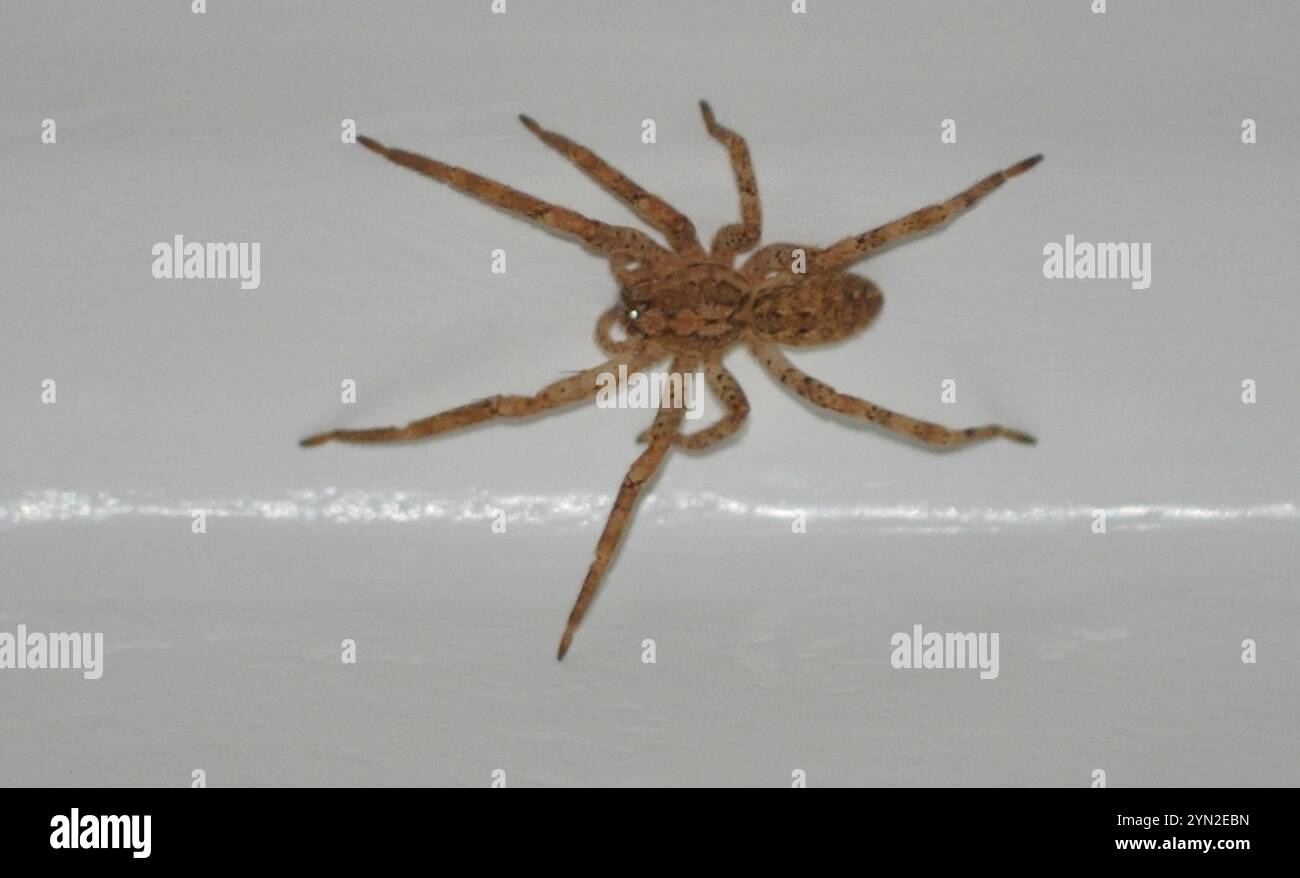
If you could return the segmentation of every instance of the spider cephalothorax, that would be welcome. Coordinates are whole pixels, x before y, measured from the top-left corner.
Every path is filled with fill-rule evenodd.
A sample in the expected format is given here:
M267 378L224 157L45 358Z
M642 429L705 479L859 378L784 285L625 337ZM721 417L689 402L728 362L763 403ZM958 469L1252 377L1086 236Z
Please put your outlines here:
M714 262L703 261L681 265L664 266L669 269L661 274L652 268L620 291L625 307L624 327L628 335L675 350L682 346L703 350L730 347L740 339L751 291L747 280L729 267Z
M994 424L959 430L912 418L837 391L798 369L784 356L781 346L805 346L843 339L865 328L880 310L884 299L874 283L845 269L874 252L945 223L1009 179L1035 166L1042 156L1034 156L986 178L952 198L823 248L778 242L758 250L736 269L735 256L756 247L761 234L761 209L747 145L741 137L717 123L707 102L701 102L706 128L728 151L740 194L741 222L720 228L706 252L691 221L663 200L646 191L587 149L521 115L525 127L559 151L666 237L667 248L633 227L607 225L465 170L362 137L357 141L381 155L479 199L571 237L608 259L620 287L620 303L600 316L595 340L611 359L576 375L553 383L532 396L496 395L398 427L334 430L301 440L306 447L332 440L369 443L420 439L499 417L523 417L595 397L605 374L646 368L667 360L676 374L703 370L710 388L727 410L715 424L690 433L682 432L683 409L670 393L640 441L649 443L624 478L561 640L558 657L563 658L599 587L641 493L673 446L693 452L705 449L735 433L750 412L743 390L721 361L730 348L743 343L779 382L818 406L871 423L935 447L948 447L999 436L1028 444L1034 441L1030 435Z

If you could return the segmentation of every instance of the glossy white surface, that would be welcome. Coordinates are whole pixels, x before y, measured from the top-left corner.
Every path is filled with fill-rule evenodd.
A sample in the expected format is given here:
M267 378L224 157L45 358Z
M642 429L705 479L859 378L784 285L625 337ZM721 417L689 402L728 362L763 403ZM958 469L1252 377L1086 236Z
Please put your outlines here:
M1150 2L1088 15L1087 4L815 3L800 17L783 4L510 3L503 17L475 5L213 3L204 17L167 3L7 7L0 54L3 214L0 512L4 575L0 630L103 631L106 671L96 682L70 671L0 670L0 783L185 785L200 767L211 784L485 784L499 767L511 784L787 784L797 768L814 784L1087 785L1098 768L1112 784L1297 784L1298 660L1297 304L1294 5L1258 3L1245 10ZM589 335L616 288L599 258L338 140L342 118L382 141L457 163L605 221L634 217L516 122L520 110L588 146L693 217L703 237L737 216L726 153L703 131L698 98L750 141L764 203L764 239L826 243L936 201L1036 151L1047 158L946 229L859 265L885 292L884 312L862 337L791 358L840 390L955 427L998 421L1038 435L1034 449L998 442L938 455L808 409L738 350L728 361L754 406L743 435L706 456L669 459L568 659L555 663L554 646L648 412L582 409L408 446L297 448L296 440L321 428L399 423L496 392L525 392L602 359ZM1000 633L1001 675L892 669L890 636L923 628ZM261 242L263 282L153 280L151 247L180 233L190 240ZM1044 279L1042 249L1066 238L1151 243L1153 283ZM357 404L339 404L339 381L357 381ZM358 664L338 661L343 638L357 640ZM957 120L957 144L939 143L942 119ZM1259 143L1239 142L1245 117L1257 120ZM39 142L43 118L57 121L57 144ZM193 509L208 511L207 534L190 533ZM507 274L489 272L493 249L507 251ZM940 403L942 380L957 381L957 404ZM640 142L644 118L656 120L658 143ZM641 663L643 639L656 640L657 664ZM57 404L40 403L47 378L57 380ZM1246 638L1258 643L1258 663L1239 659ZM1258 402L1241 403L1244 379L1256 381ZM1095 510L1107 511L1107 534L1092 533Z

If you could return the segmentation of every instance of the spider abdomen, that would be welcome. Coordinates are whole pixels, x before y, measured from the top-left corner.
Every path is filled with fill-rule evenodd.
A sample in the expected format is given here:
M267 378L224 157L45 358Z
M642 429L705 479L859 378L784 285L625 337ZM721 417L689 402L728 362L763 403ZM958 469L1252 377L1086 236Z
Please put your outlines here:
M756 294L749 323L756 335L786 345L812 345L843 339L864 329L879 312L883 304L883 295L877 286L866 278L846 273L836 273L785 282Z

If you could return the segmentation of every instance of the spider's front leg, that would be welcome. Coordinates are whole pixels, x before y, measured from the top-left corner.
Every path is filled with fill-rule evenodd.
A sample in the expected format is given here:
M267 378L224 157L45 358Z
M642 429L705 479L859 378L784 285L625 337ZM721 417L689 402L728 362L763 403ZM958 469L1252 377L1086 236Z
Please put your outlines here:
M618 252L634 253L643 261L652 262L666 255L665 251L646 234L634 228L610 225L584 216L574 211L550 203L470 171L409 151L388 147L368 137L358 136L357 143L395 163L450 186L463 193L525 219L532 220L557 233L578 239L591 249L606 255Z
M718 123L708 102L701 99L700 104L706 127L710 135L727 148L740 197L742 223L724 226L716 233L711 245L711 255L722 260L748 250L757 245L761 235L761 204L751 158L746 141L739 135Z
M671 393L663 402L651 428L649 446L633 463L622 483L596 547L595 556L568 619L558 650L557 658L562 660L570 647L575 633L602 583L610 563L617 549L644 487L658 471L677 435L685 411ZM685 366L676 360L672 366L673 371L681 371Z
M463 428L473 424L501 417L525 417L594 397L599 389L599 376L608 373L617 374L620 366L625 366L630 373L645 368L663 358L663 354L653 350L640 349L627 355L617 357L583 372L550 384L532 396L496 395L401 426L336 430L314 435L300 441L302 447L313 447L332 440L354 443L377 443L415 440Z
M766 370L782 384L820 407L861 420L871 422L897 433L933 446L952 447L994 437L1002 437L1025 444L1034 444L1037 440L1029 434L995 424L963 429L951 429L938 424L909 417L858 398L837 391L794 366L774 342L750 342L751 350Z
M604 189L625 203L646 222L665 234L674 251L697 255L703 253L693 223L664 199L647 191L586 147L576 143L561 134L543 128L527 115L520 115L520 121L546 144L567 157Z

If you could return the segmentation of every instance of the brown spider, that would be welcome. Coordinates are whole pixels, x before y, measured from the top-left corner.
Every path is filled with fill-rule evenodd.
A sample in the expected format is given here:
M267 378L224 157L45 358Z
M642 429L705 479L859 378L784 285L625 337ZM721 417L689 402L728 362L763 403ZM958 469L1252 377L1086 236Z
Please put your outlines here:
M882 307L882 294L873 282L845 271L850 265L887 246L943 225L1005 182L1038 164L1039 154L988 177L954 197L824 248L784 243L765 245L735 270L734 257L758 245L761 223L760 201L745 139L717 123L708 102L700 104L708 132L727 148L740 194L741 222L720 228L707 252L700 243L691 220L585 148L521 115L522 123L667 237L669 250L638 229L601 223L455 166L359 137L358 142L388 159L573 239L606 258L620 286L620 303L598 318L595 340L611 360L548 386L532 396L496 395L398 427L329 431L300 441L305 448L333 440L363 443L413 440L451 431L498 417L524 417L597 396L599 376L625 366L630 373L671 358L671 372L683 375L702 369L708 384L728 412L710 427L682 434L683 410L671 394L662 402L652 426L638 439L649 444L625 476L561 639L557 657L562 660L604 577L644 486L655 475L671 446L700 452L736 432L750 411L745 393L721 361L731 347L744 343L776 380L816 405L935 446L953 446L998 436L1032 445L1031 435L994 424L957 430L909 417L838 391L799 370L784 356L782 345L804 346L840 340L865 328ZM615 338L611 331L617 323L625 338Z

